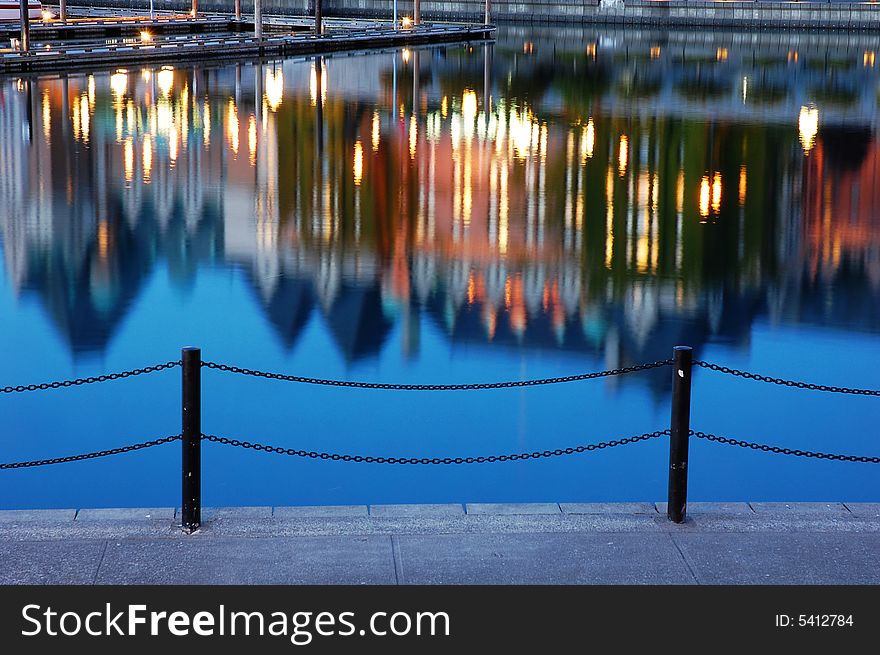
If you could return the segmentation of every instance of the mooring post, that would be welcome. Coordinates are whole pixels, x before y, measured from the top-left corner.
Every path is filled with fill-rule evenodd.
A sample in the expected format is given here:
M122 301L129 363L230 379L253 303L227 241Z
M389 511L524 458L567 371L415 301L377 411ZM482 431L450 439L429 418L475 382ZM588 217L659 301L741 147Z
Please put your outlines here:
M182 349L182 526L192 532L200 526L201 518L200 471L201 415L200 399L201 373L201 356L199 348L187 347Z
M66 22L67 18L67 0L60 0L59 17L62 22Z
M235 16L235 20L240 21L241 19L241 0L235 0L234 5Z
M693 354L691 346L676 346L673 351L673 372L670 435L670 445L667 514L668 518L675 523L681 523L686 519L687 500L688 450L690 429L689 424L691 396L691 382Z
M485 18L484 23L488 26L491 22L491 0L485 0Z
M191 7L191 16L192 18L196 18L198 13L198 0L192 0Z
M21 23L20 32L20 51L27 53L29 50L29 15L28 0L20 0L20 19Z
M419 25L421 21L421 13L420 0L414 0L413 13L413 25Z
M315 24L315 34L318 35L322 34L322 0L315 0L314 10Z
M258 39L262 39L262 0L255 0L254 9L254 36Z

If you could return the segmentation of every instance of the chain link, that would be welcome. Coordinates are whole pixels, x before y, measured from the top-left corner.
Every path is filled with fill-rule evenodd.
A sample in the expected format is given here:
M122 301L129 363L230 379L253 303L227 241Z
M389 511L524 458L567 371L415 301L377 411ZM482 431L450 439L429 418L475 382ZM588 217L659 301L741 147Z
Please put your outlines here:
M755 443L691 430L690 435L713 442L772 453L819 459L864 463L880 463L880 457L861 456L837 454L800 450Z
M739 370L699 360L694 360L693 364L707 369L748 379L779 385L801 389L815 390L836 393L873 396L880 396L880 390L862 389L823 385L782 379Z
M486 456L446 457L407 457L356 455L322 452L280 447L206 434L200 436L205 441L268 453L314 459L360 463L411 465L450 465L491 463L556 457L600 450L641 442L669 435L671 430L665 429L635 436L579 446L549 450ZM690 435L707 441L778 454L837 461L864 463L880 463L880 457L836 454L772 446L697 431L689 430ZM178 434L141 443L105 450L57 458L9 463L0 463L0 470L27 468L86 460L136 451L181 440L182 436Z
M278 447L212 435L203 434L202 438L206 441L269 453L315 459L361 463L427 465L478 464L556 457L616 447L648 440L670 434L668 429L610 441L559 449L488 456L446 457L394 457L353 455L302 450Z
M206 361L202 365L206 368L250 376L284 381L326 386L389 390L418 391L451 391L497 389L546 385L571 382L626 374L671 365L672 360L668 359L640 365L598 372L558 377L517 381L486 383L454 384L409 384L375 383L314 378L261 371Z
M180 440L182 437L178 434L145 442L111 449L76 455L42 460L29 461L9 463L0 463L0 470L27 468L47 465L80 461L131 452Z
M156 372L180 366L180 361L170 361L165 363L136 369L90 377L36 384L0 387L0 393L7 394L53 389L97 383L113 380L122 379Z

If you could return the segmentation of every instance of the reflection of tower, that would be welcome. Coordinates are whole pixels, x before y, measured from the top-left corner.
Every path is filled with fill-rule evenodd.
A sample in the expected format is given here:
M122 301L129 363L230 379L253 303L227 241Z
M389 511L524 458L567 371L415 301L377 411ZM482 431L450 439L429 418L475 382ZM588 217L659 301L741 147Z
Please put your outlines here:
M804 269L806 264L803 223L805 208L802 204L801 181L802 175L797 171L806 165L805 175L809 177L810 163L818 159L821 163L821 151L813 153L808 161L801 157L780 158L780 165L793 169L782 176L782 183L777 202L777 210L779 218L779 227L775 247L777 259L782 267L783 279L777 284L770 285L767 291L767 303L770 320L775 324L782 320L789 297L798 298L801 294ZM806 180L804 186L805 191L811 188L810 182ZM807 211L811 204L811 197L806 199ZM820 180L818 186L820 195L822 185Z
M278 154L278 137L276 131L277 120L274 108L269 112L268 95L271 87L273 94L277 83L274 70L265 69L266 86L264 87L264 65L258 62L255 68L255 110L258 117L257 124L257 144L255 160L255 173L256 183L254 203L257 255L256 263L257 274L263 282L262 287L264 293L271 294L280 279L280 265L277 240L278 236L279 218L278 177L279 173ZM273 100L277 102L278 98L273 95ZM272 86L268 85L271 77Z
M402 351L404 357L411 358L418 354L420 343L420 321L418 310L410 300L410 286L408 256L409 244L409 226L408 195L405 190L409 189L408 180L410 168L407 164L405 158L401 158L404 163L402 174L402 201L401 210L397 218L400 224L395 242L395 277L399 277L399 282L395 286L401 297ZM412 55L413 71L412 111L410 132L409 155L412 160L413 174L419 182L418 189L416 218L417 224L421 225L423 195L420 164L421 158L417 156L418 140L418 126L420 115L419 82L419 51L415 50Z

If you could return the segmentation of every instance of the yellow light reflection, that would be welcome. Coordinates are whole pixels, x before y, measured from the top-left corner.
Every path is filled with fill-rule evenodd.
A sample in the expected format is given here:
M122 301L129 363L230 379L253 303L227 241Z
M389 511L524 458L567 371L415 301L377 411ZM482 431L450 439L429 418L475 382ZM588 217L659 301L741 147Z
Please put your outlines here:
M283 74L282 70L273 71L267 69L266 74L265 93L269 108L275 112L282 103L283 99Z
M683 213L684 197L684 170L679 170L677 178L676 189L676 213Z
M372 119L371 145L374 152L378 151L381 136L380 135L380 117L378 111L374 111Z
M121 99L125 95L127 88L127 72L121 68L110 76L110 84L112 93L117 99Z
M819 118L818 107L812 106L802 106L799 113L798 123L799 137L804 151L807 155L813 147L819 126Z
M155 129L157 132L166 133L172 129L174 124L174 115L173 108L169 100L162 98L157 104L153 115L155 122Z
M513 108L510 113L509 122L509 140L517 157L521 159L528 157L531 151L533 133L532 118L530 112L525 108L520 113Z
M414 115L410 117L409 136L409 152L411 159L415 158L418 135L417 119Z
M124 174L126 182L131 182L133 178L134 162L134 153L132 140L129 137L124 144Z
M363 147L361 141L357 140L354 146L353 165L353 170L354 182L356 186L360 186L363 176L363 166L364 162L363 153Z
M97 236L98 254L101 259L106 259L109 252L109 231L107 222L104 219L98 222Z
M738 194L738 202L741 207L745 204L747 187L747 170L744 164L740 169L739 179Z
M255 165L256 161L257 136L256 119L253 114L249 116L248 127L248 137L249 161L251 165Z
M411 53L409 49L405 48L402 51L402 59L404 63L409 63L411 57Z
M628 137L625 135L621 135L619 144L618 167L618 173L621 177L625 175L628 162Z
M170 95L174 81L174 70L169 66L163 66L156 76L158 87L162 95L166 96Z
M863 56L863 67L874 67L875 63L875 51L866 51Z
M209 104L206 100L203 107L203 139L205 146L210 145L211 123L211 113Z
M78 140L81 134L80 129L79 103L74 101L72 108L72 123L74 138Z
M82 94L80 97L80 118L82 139L85 143L89 141L90 122L90 117L88 99L86 94Z
M718 214L720 211L722 188L722 180L720 172L715 172L713 178L711 198L711 208L714 214Z
M606 227L605 250L605 264L606 268L611 269L613 261L614 249L614 184L613 171L611 165L607 167L605 192L606 200Z
M48 89L44 88L42 96L42 123L44 138L48 143L51 139L51 111L49 93Z
M94 108L96 91L96 85L94 75L89 75L87 81L87 87L89 104L91 108Z
M595 138L595 132L593 120L590 116L586 126L582 129L581 144L581 155L582 163L585 163L587 159L593 157Z
M476 118L477 114L478 103L476 93L471 89L465 89L462 96L462 116L466 124L472 124Z
M660 46L653 46L650 50L650 58L653 59L659 59L659 58L661 54L661 50Z
M699 197L699 212L701 217L705 218L709 216L710 198L710 188L708 175L704 175L701 179Z
M237 110L234 101L230 98L228 105L227 116L227 134L230 146L234 155L237 155L239 147L239 122Z
M718 47L716 53L716 59L720 62L724 62L728 60L728 49Z
M126 126L128 131L130 132L134 131L135 127L135 115L133 102L129 101L126 106Z
M443 119L447 118L448 112L448 98L444 94L441 101L441 115Z
M152 158L152 144L149 137L145 137L143 144L142 160L143 166L143 177L144 183L149 184L151 180Z

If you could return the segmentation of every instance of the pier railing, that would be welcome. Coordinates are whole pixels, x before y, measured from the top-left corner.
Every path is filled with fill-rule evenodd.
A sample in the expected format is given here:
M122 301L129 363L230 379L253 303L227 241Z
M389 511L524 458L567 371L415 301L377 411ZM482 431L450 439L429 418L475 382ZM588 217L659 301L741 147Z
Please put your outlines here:
M470 465L558 457L623 446L669 436L667 516L672 522L681 523L686 519L689 439L693 437L720 444L791 456L860 463L880 464L879 456L839 454L788 448L753 442L692 430L690 426L690 403L693 366L754 381L812 391L880 397L880 390L824 385L767 376L694 359L692 347L676 346L670 359L603 371L566 376L512 381L453 384L393 384L317 378L269 372L202 360L200 348L187 347L182 350L180 359L142 368L84 378L0 387L0 395L33 392L101 383L155 373L177 367L181 367L182 412L181 433L112 449L39 460L0 463L0 471L87 460L130 452L178 441L182 443L182 526L191 531L201 525L201 445L202 441L280 455L345 462L396 465ZM559 449L478 456L406 457L336 453L290 448L202 433L201 428L201 370L205 368L233 374L293 383L361 389L408 391L466 391L517 388L561 384L636 373L666 367L672 368L670 426L666 429L611 440Z

